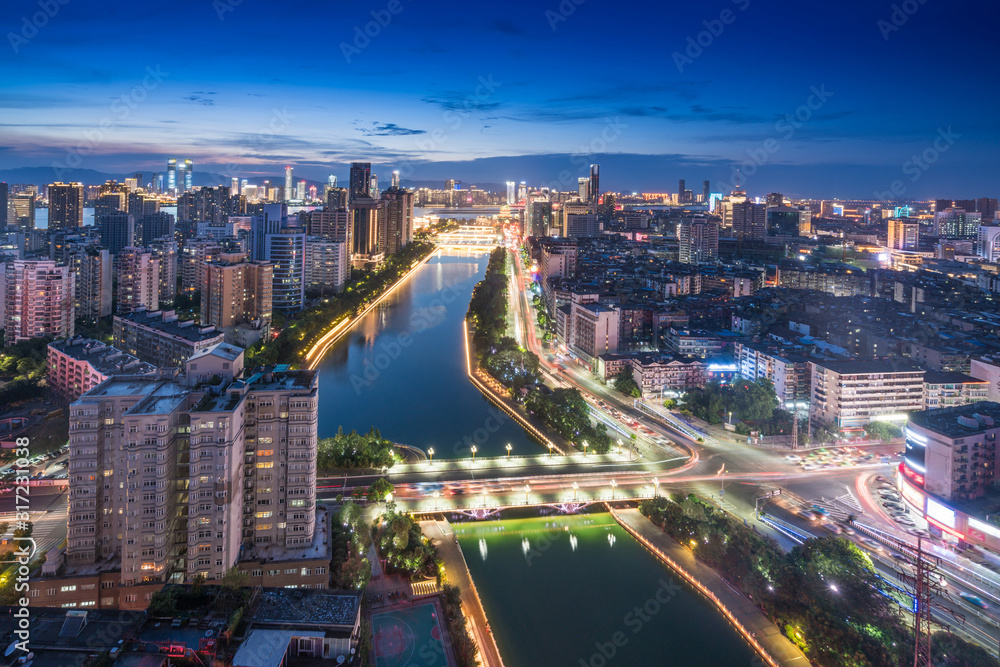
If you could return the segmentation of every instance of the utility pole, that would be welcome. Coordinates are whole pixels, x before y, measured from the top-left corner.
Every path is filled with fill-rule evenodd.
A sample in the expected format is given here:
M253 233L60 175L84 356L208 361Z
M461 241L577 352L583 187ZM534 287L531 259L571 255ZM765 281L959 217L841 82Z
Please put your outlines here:
M915 646L913 667L932 667L932 607L936 604L933 600L934 596L940 592L940 576L937 572L938 568L938 558L926 557L921 544L927 533L916 533L917 543L914 553L909 554L916 559L911 565L914 574L899 572L900 579L908 584L912 588L916 606L914 617ZM947 608L952 615L956 614Z

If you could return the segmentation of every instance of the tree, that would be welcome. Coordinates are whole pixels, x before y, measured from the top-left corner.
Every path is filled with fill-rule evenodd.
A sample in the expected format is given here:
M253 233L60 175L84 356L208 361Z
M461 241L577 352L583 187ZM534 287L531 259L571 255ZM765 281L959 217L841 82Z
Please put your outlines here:
M387 496L393 492L394 488L392 484L385 478L378 478L369 486L367 493L367 499L372 502L385 500Z
M631 368L626 368L615 380L613 385L616 390L625 395L635 398L641 398L641 391L634 380Z
M864 426L864 431L870 439L886 442L901 437L902 431L900 428L890 423L882 421L874 421Z

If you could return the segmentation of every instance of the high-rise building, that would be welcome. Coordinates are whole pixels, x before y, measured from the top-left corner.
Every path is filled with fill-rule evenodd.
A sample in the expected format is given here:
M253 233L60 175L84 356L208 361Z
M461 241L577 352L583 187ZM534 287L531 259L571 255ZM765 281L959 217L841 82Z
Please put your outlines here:
M677 227L679 242L679 261L688 264L713 261L718 257L719 235L719 228L717 223L705 218L695 218L680 221Z
M182 165L183 175L183 182L184 192L188 192L192 190L193 184L193 161L190 159L185 159Z
M711 198L710 191L710 181L704 179L703 183L703 187L702 198L701 203L705 204L709 203Z
M72 569L116 560L123 588L166 583L175 573L182 582L198 578L219 579L243 557L254 557L256 549L271 548L283 553L312 546L316 523L317 377L315 371L291 371L265 368L240 382L233 381L243 370L243 349L227 344L215 345L187 361L184 375L177 379L112 377L71 404L70 470L95 470L95 474L71 475L66 563ZM218 395L196 383L218 376L222 390ZM108 425L103 414L121 416ZM299 561L308 554L303 551L293 557Z
M258 321L268 324L272 320L274 265L266 261L248 261L244 255L223 253L217 261L207 262L205 280L201 300L201 322L224 329L240 324Z
M253 216L250 239L251 253L252 259L269 261L274 265L273 276L272 302L274 311L285 313L296 312L302 309L304 304L305 278L305 230L295 224L288 218L285 206L280 204L264 205L262 212Z
M507 204L510 206L514 205L517 201L516 196L516 183L512 181L506 181L507 200Z
M70 267L57 265L53 260L14 260L6 263L3 275L3 293L4 297L3 320L5 332L5 345L12 345L22 340L39 337L52 336L56 338L69 337L74 334L75 318L75 276Z
M295 199L299 201L305 201L306 197L306 180L300 180L296 186L295 195Z
M165 238L173 239L175 234L175 220L173 215L163 211L146 214L139 218L136 225L135 244L149 245L153 240Z
M370 182L369 193L370 197L378 199L381 193L379 185L379 180L377 174L372 173Z
M350 212L346 208L340 209L315 210L308 213L308 231L311 236L318 236L333 241L346 242L349 249L352 248L353 233Z
M231 177L231 183L230 187L231 189L231 193L236 194L240 194L241 190L240 189L240 183L238 177L233 176L235 177Z
M371 197L371 164L357 162L351 164L350 170L349 187L349 201L353 202L356 198Z
M390 188L400 189L400 174L399 170L394 170L391 175L391 179Z
M293 175L293 168L290 166L286 166L285 169L284 196L284 201L288 201L294 198Z
M598 204L600 196L599 175L599 164L590 164L589 189L587 200L591 205L595 206Z
M951 208L934 213L934 234L941 238L950 238L977 239L981 220L981 214L977 212L971 212L958 208Z
M153 257L159 261L159 303L161 308L168 308L173 306L177 297L178 274L178 262L179 254L177 242L173 240L173 236L169 235L152 239L147 246Z
M587 236L599 236L601 232L597 214L592 213L571 213L566 215L566 236L573 238Z
M92 324L112 314L112 259L108 249L91 246L85 246L78 251L78 261L74 262L77 268L75 283L75 300L76 316L86 323Z
M139 310L155 311L159 309L159 295L160 273L159 261L146 249L134 247L125 247L116 255L117 299L117 314L126 315Z
M779 207L784 206L784 196L780 193L768 193L765 198L765 202L768 207Z
M677 203L682 205L685 204L690 203L685 196L687 192L685 179L679 179L678 186Z
M13 195L9 195L9 200L8 221L22 230L31 230L35 229L35 195L28 193L20 193Z
M182 294L188 296L192 295L201 288L204 280L204 262L215 261L224 249L219 239L203 238L197 238L186 241L179 251L178 260L178 272L180 276L180 287Z
M337 188L338 181L337 176L333 174L328 174L328 188Z
M16 223L11 214L11 207L9 203L9 188L7 182L0 182L0 221L5 225L12 225Z
M584 201L588 201L589 193L589 177L578 177L578 195L580 199Z
M379 245L379 230L384 228L385 202L369 197L359 197L352 200L350 206L353 239L352 260L356 259L360 262L375 261L380 254Z
M83 227L84 192L82 183L59 183L49 184L49 229L53 230Z
M109 249L112 255L116 255L124 248L134 245L135 233L135 225L133 216L123 212L95 215L95 224L99 231L102 246Z
M919 223L915 220L900 218L890 218L887 222L887 245L889 249L898 250L916 250L919 244Z
M349 203L349 191L344 188L333 187L326 192L326 203L325 207L327 211L347 210Z
M545 237L549 235L549 231L552 225L552 219L553 211L551 202L543 198L539 198L532 201L528 202L528 222L526 231L527 235L537 238Z
M994 198L981 198L976 200L976 212L980 213L982 222L986 223L997 219L996 213L1000 211L1000 207L998 207L998 199Z
M173 195L177 195L177 162L176 158L169 158L167 161L167 170L166 185L167 193Z
M731 193L723 197L716 208L716 213L721 207L721 213L722 221L721 225L723 229L733 230L733 206L747 201L746 191L734 190Z
M762 204L755 204L748 200L732 204L731 213L732 231L735 238L747 240L761 240L765 238L766 232L766 206Z
M978 256L991 263L1000 263L1000 225L981 225L978 230L977 251Z
M117 315L113 316L113 344L119 349L157 367L175 369L183 366L185 362L197 353L224 341L224 333L209 325L197 326L193 320L181 321L175 311L137 311L125 316Z
M526 201L527 195L527 186L525 180L519 183L517 191L517 201L519 202Z
M411 191L392 186L382 194L382 199L385 203L384 226L385 231L384 238L380 238L379 248L388 256L397 253L405 247L412 241L414 209L414 196Z
M351 266L350 253L347 243L334 241L319 237L308 237L305 244L306 284L309 289L318 289L325 293L341 291L350 275Z
M767 205L765 214L766 216L766 232L767 236L788 236L795 237L799 235L800 229L800 211L796 208L788 206L778 205Z
M120 212L127 212L127 194L123 191L109 192L99 195L94 201L94 211L95 215L101 215Z

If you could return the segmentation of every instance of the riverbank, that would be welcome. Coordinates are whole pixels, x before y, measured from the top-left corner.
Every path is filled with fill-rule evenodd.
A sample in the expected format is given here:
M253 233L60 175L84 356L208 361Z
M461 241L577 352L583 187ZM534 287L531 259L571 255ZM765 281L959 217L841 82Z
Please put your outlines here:
M810 663L803 652L783 635L778 627L773 623L746 597L730 588L713 569L697 561L693 553L668 536L636 509L618 509L608 506L609 511L619 524L658 558L692 585L719 609L731 624L758 653L766 663L775 667L805 667Z
M479 650L479 655L483 665L487 667L503 667L503 663L481 601L464 557L449 523L446 519L420 521L418 524L423 533L436 546L439 559L443 564L447 581L460 589L462 610L471 628L473 637Z

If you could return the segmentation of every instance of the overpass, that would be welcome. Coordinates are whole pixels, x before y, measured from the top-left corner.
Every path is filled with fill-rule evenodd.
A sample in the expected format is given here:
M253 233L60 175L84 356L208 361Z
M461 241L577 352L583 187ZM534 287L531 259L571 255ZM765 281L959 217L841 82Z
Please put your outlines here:
M462 225L456 230L438 234L433 240L438 246L455 247L493 248L502 242L501 235L491 226L469 225Z

